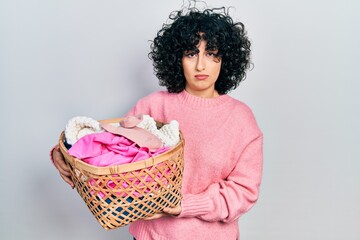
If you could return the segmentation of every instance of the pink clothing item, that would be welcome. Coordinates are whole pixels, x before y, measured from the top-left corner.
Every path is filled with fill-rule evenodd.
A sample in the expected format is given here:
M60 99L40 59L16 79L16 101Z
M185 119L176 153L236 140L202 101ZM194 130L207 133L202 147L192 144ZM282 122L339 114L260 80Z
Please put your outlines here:
M146 221L141 220L131 223L129 230L137 239L146 240L182 240L188 236L194 239L204 239L211 240L228 239L234 240L239 238L238 218L251 209L257 201L258 197L262 173L262 145L263 135L257 124L252 112L247 105L227 95L222 95L215 98L202 98L191 95L184 91L177 93L170 93L161 91L152 94L140 100L127 115L147 114L160 121L165 122L175 119L179 122L185 140L184 159L184 173L182 190L183 196L181 203L182 213L177 217L164 217L156 220Z
M134 116L130 116L123 118L120 122L120 126L126 128L133 128L137 126L139 124L140 124L143 119L143 115L141 113L140 115Z
M84 161L85 162L92 165L101 167L108 166L125 164L143 160L162 153L168 150L168 147L162 147L153 152L152 152L146 147L137 147L135 143L122 136L118 136L111 133L105 132L101 132L87 135L81 138L69 149L68 153L73 156Z
M114 125L104 123L100 123L100 126L108 132L126 137L128 139L134 142L141 147L148 147L151 151L155 151L163 145L161 140L156 136L150 132L146 130L136 126L136 125L140 123L142 116L140 115L138 116L131 116L127 117L121 121L118 127L112 126Z

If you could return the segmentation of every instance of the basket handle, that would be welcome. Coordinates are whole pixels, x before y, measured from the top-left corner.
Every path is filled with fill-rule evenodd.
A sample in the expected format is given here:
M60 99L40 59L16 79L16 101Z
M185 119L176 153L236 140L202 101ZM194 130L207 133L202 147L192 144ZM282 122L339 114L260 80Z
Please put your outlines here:
M147 159L140 162L136 162L132 164L131 163L131 168L128 164L127 166L123 165L119 165L109 166L108 169L109 170L111 174L115 174L120 173L126 171L132 171L132 169L136 170L144 168L147 168L152 166L155 165L155 161L154 157L151 156L151 157Z

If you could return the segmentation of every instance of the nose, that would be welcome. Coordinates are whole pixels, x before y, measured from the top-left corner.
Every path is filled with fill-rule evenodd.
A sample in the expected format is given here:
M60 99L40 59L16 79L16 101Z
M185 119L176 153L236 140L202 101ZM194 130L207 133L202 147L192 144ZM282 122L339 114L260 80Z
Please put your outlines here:
M205 64L206 66L205 61L205 60L203 56L199 54L198 57L196 66L196 70L200 72L201 71L205 70Z

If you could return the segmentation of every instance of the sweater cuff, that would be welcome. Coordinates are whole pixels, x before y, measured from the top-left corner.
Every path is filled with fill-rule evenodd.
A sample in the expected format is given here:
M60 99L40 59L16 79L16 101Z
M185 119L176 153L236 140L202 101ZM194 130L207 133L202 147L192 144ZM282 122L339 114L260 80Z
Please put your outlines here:
M178 217L184 217L182 218L189 217L195 217L206 214L210 212L212 208L211 199L207 196L205 194L191 195L193 194L188 194L183 196L183 198L181 202L181 207L182 211Z
M54 162L53 155L53 151L56 150L54 149L59 150L59 145L58 144L56 145L51 149L49 154L50 158L51 161L53 165L55 165Z

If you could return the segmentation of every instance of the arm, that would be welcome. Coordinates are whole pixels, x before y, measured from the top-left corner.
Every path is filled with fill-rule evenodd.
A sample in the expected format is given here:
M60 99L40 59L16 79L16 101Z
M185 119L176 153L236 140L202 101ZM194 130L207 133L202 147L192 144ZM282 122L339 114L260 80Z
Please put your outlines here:
M212 184L204 192L197 194L190 194L184 195L181 205L181 212L179 217L196 217L205 221L215 221L230 222L235 220L248 211L257 202L262 173L262 134L249 143L242 153L234 169L228 177L220 182Z
M253 129L254 133L239 155L237 162L228 176L224 179L218 182L209 185L205 191L197 194L184 194L181 203L181 208L171 209L164 209L164 213L157 214L150 219L155 219L159 217L170 215L176 215L179 217L195 217L207 221L220 221L227 222L234 221L249 210L256 202L258 198L259 190L262 174L262 161L263 155L262 151L263 137L258 128L251 112L247 115L250 119L243 121L254 124L254 126L247 126L246 129ZM140 114L138 113L152 114L148 101L139 101L129 114ZM160 115L154 114L161 119Z
M217 221L226 222L232 222L251 209L251 207L257 202L262 173L262 145L263 137L261 135L250 143L243 152L238 163L226 180L210 185L206 191L198 194L190 194L184 195L180 205L174 208L164 208L163 212L147 218L144 220L151 220L166 216L189 217L196 217L205 221L213 222Z

